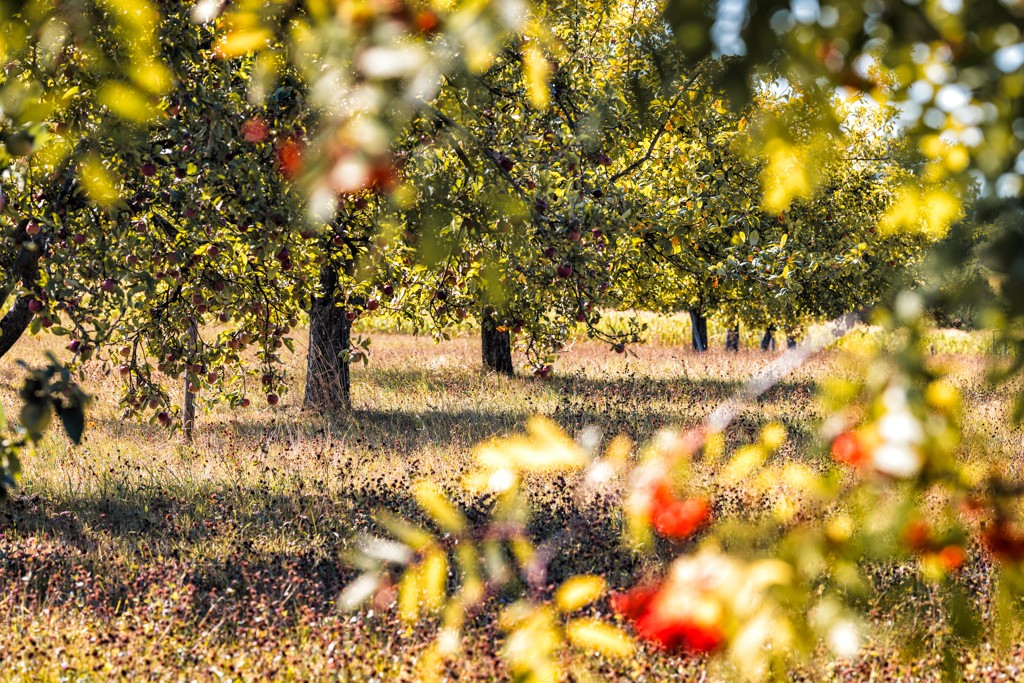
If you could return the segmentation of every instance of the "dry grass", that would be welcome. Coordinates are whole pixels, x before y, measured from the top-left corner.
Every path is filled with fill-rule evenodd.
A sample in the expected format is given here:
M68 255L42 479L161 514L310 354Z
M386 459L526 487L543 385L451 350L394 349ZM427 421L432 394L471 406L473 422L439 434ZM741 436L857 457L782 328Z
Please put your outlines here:
M264 679L412 680L417 655L431 638L429 624L413 630L399 624L388 606L355 615L339 614L332 602L353 573L340 559L359 532L376 530L369 514L380 505L417 516L407 494L409 482L427 476L456 492L476 442L519 429L529 414L549 415L572 433L591 425L641 441L664 425L697 423L765 361L759 352L693 354L679 347L658 344L635 348L635 355L615 355L602 345L582 342L569 350L549 381L480 374L478 339L466 336L438 345L425 338L386 334L375 338L371 366L354 370L353 413L325 419L300 411L301 349L293 361L293 388L278 407L232 411L220 407L200 417L195 447L183 449L160 428L116 419L117 379L90 367L87 388L94 396L84 445L73 449L61 435L52 434L35 455L26 456L23 495L0 509L0 631L6 635L0 653L0 679L65 680L143 677L158 679ZM572 514L593 517L592 537L580 539L553 567L553 580L572 572L604 572L620 587L639 569L634 558L617 547L619 517L601 505L576 508L563 480L531 482L537 533L560 527ZM771 391L739 421L730 438L747 441L768 419L785 421L793 437L782 457L807 457L805 448L816 413L812 394L817 378L851 371L841 356L830 355L814 361ZM982 365L975 357L939 357L954 369L968 396L971 429L987 441L966 457L1011 456L1021 451L1021 432L1005 426L1006 392L986 385ZM591 663L615 680L684 680L702 675L703 663L646 652L627 663ZM494 625L483 618L474 625L469 652L451 665L453 680L503 680ZM930 661L895 664L882 655L830 666L819 674L839 680L929 676ZM0 398L10 411L21 370L7 357L0 368ZM983 676L1009 673L1019 655L1003 661L979 652ZM23 341L12 354L38 361L50 341ZM483 514L479 502L462 497L474 514Z

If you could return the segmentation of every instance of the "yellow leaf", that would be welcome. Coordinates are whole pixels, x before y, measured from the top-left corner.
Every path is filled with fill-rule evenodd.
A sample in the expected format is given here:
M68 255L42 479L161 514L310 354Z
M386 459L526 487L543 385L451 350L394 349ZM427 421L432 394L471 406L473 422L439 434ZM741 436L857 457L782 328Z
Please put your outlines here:
M605 593L606 583L603 578L591 575L573 577L567 580L560 586L555 595L555 603L559 610L566 613L572 612L598 599Z
M420 571L420 600L427 610L434 612L440 609L444 602L446 595L446 587L448 570L447 557L442 550L434 550L427 553L423 561Z
M434 521L446 531L453 533L461 533L465 528L465 518L448 500L435 484L425 481L421 481L414 486L414 495L420 507L429 514Z
M265 47L272 36L270 30L263 28L239 28L230 31L223 35L217 42L215 53L219 58L231 58L251 53Z
M98 101L116 115L124 119L140 123L145 122L152 118L158 110L152 103L148 97L126 83L113 81L102 84L97 95Z
M549 103L549 97L548 80L550 76L551 66L544 54L534 43L527 45L524 51L524 74L527 90L532 106L537 109L546 109Z
M415 621L419 615L420 585L419 566L411 566L403 575L399 582L398 591L398 609L400 618L404 621L409 622Z
M79 176L88 195L95 202L102 205L110 205L118 199L119 195L116 180L107 168L105 168L99 156L91 153L83 162L79 170Z
M786 244L788 239L788 233L784 233L786 234L783 234L780 240L779 247L780 249L785 247Z
M631 638L619 629L595 619L574 619L566 625L566 636L573 645L582 649L599 652L605 656L623 658L633 654L635 647Z
M724 480L735 483L745 479L756 469L762 465L768 454L765 450L755 445L746 445L737 451L729 462L723 474Z

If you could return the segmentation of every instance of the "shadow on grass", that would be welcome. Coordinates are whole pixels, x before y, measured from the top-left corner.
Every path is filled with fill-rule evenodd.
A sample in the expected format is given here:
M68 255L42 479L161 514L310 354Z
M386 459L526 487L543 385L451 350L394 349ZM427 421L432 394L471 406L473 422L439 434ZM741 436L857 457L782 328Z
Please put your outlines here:
M170 604L172 592L192 605L167 604L164 609L202 615L223 599L238 619L252 619L263 604L278 607L287 602L325 615L341 591L359 572L341 559L362 535L389 535L372 519L375 510L388 509L427 529L432 525L411 499L408 488L354 487L343 494L266 495L261 489L227 485L197 487L185 492L162 488L141 488L106 497L91 495L51 500L41 496L18 497L0 509L0 595L17 594L24 604L49 605L78 601L99 610L117 611L163 595ZM621 524L610 504L577 509L568 490L551 500L536 500L529 534L536 540L561 539L547 578L555 585L574 573L600 572L617 585L625 585L638 570L637 559L619 545ZM466 509L467 518L480 525L489 517L489 502L481 497Z

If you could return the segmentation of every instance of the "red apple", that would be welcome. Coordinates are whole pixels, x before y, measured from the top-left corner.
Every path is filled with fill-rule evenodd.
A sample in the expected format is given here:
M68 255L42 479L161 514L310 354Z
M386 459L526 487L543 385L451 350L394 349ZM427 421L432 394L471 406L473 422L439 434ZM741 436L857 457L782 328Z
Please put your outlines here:
M376 311L379 307L379 301L375 299L369 299L366 304L365 308L369 311Z
M81 245L85 243L87 239L86 235L82 234L75 234L72 238L73 242L77 245Z
M39 311L43 310L44 306L42 302L39 299L31 298L28 303L27 306L30 312L34 313L38 313Z
M567 278L571 276L572 272L572 268L571 264L567 263L563 263L557 267L557 275L562 278Z
M33 221L28 223L25 228L26 235L33 236L38 235L40 231L40 226Z
M239 405L243 408L248 408L251 403L249 399L248 398L244 398L240 401Z
M579 230L575 228L571 228L568 233L568 237L570 241L577 242L581 240L581 234Z
M266 398L269 405L274 406L279 403L279 396L273 393L269 393L271 394L267 394Z
M101 289L105 292L110 293L115 290L116 284L113 279L104 279L101 283Z
M81 347L81 341L77 339L74 339L69 342L67 346L68 350L73 353L77 353Z
M389 283L384 284L381 291L386 296L392 296L394 292L393 286Z
M146 162L141 165L140 170L141 175L145 177L153 177L156 173L157 170L155 165L151 162Z
M125 364L120 365L118 370L120 375L123 377L127 377L130 373L131 369L129 365Z
M216 245L210 244L206 251L206 255L211 258L216 258L220 253L219 249Z

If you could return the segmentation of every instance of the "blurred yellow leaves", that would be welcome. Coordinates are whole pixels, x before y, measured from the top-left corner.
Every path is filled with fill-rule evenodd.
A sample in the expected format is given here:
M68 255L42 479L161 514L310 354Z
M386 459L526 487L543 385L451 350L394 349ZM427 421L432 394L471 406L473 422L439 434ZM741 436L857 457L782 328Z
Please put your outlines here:
M414 494L418 504L444 530L451 533L459 533L464 531L466 525L465 518L445 496L435 484L423 480L414 486Z
M606 583L603 578L591 575L573 577L564 582L555 593L555 603L559 610L565 613L573 612L593 602L603 596L606 590Z
M764 189L763 205L765 210L774 213L786 210L794 200L808 198L813 191L813 184L807 170L807 151L779 138L774 138L765 143L764 152L768 160L761 174L761 178Z
M151 118L157 110L145 95L126 83L122 82L111 81L104 84L100 87L97 96L98 101L105 106L113 113L121 118L139 123L145 122Z
M620 630L596 619L580 618L569 622L566 627L566 637L575 646L585 650L594 651L609 657L627 657L633 654L635 646L631 638Z
M900 231L909 232L919 232L938 240L944 236L953 222L961 218L963 211L961 202L951 190L935 186L924 188L905 186L898 190L894 199L879 224L879 231L883 234L892 234Z
M103 164L99 156L95 154L90 154L81 163L79 174L85 190L90 199L101 205L107 206L115 202L119 198L118 182L111 173Z
M482 487L500 490L506 489L513 484L517 476L524 472L540 473L583 467L589 459L583 449L552 421L541 417L533 417L527 424L527 434L496 439L484 443L476 449L476 458L483 471L471 476L470 487L478 490Z
M546 109L549 103L549 96L548 81L551 71L551 65L539 47L534 43L528 43L524 50L524 77L528 95L532 106L538 109Z

